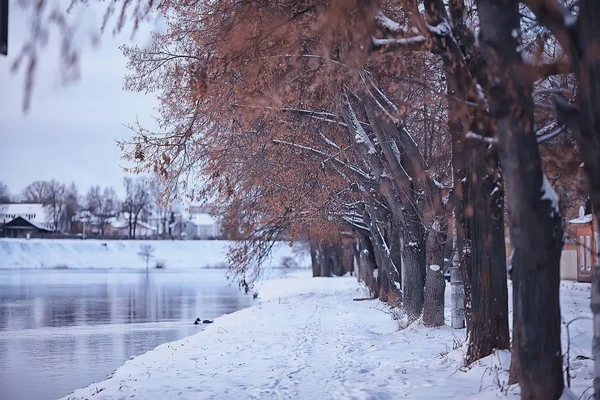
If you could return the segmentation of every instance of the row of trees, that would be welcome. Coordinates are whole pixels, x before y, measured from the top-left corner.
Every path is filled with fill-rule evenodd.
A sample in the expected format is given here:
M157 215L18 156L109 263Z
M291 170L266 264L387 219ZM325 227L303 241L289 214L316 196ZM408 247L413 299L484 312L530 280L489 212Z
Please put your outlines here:
M0 182L0 204L13 202L24 203L39 203L44 205L51 223L55 230L67 233L71 232L71 224L76 216L80 219L88 219L99 227L99 234L104 237L106 224L109 219L123 214L127 220L129 232L129 238L135 238L138 221L147 221L152 212L159 216L164 232L171 217L171 208L162 205L159 198L162 189L158 183L144 177L126 177L122 180L125 191L125 198L120 200L114 188L110 187L91 186L85 194L80 195L77 187L73 182L68 186L55 180L45 181L35 181L24 188L20 195L12 196L6 184Z
M510 345L505 244L505 196L508 206L514 303L511 381L520 383L522 399L558 399L563 391L559 295L559 263L563 240L563 219L558 197L545 172L553 172L554 184L561 189L578 174L567 163L584 160L593 204L600 210L600 170L596 105L598 36L592 20L600 15L600 6L591 0L575 2L494 0L460 1L278 1L237 2L224 0L192 3L173 0L159 3L169 28L147 48L125 47L132 73L125 82L129 90L159 92L162 132L150 132L140 126L133 141L121 145L140 171L155 170L170 189L185 189L193 196L217 199L231 217L233 231L244 241L231 252L232 267L247 289L277 233L310 238L315 274L327 273L348 260L339 248L349 241L356 245L360 276L380 299L405 310L410 322L422 317L424 325L443 325L444 266L453 258L463 274L468 345L467 364ZM185 186L191 177L209 177L203 185Z
M231 264L246 289L250 288L274 240L282 233L310 240L315 275L348 269L348 243L352 243L360 277L381 300L404 309L410 322L421 317L425 325L435 326L443 323L444 266L453 259L463 276L469 364L496 349L512 348L511 381L520 383L522 399L559 399L563 390L559 295L559 260L564 238L561 201L579 191L572 188L580 174L587 178L586 192L600 218L600 104L599 3L593 0L423 0L339 1L281 0L191 2L176 0L125 3L116 28L121 29L129 10L136 22L155 8L167 22L167 32L156 33L150 47L124 47L132 74L126 78L127 90L156 92L161 102L159 120L162 132L151 132L139 126L133 141L120 143L128 158L138 165L133 172L156 172L172 199L183 190L192 198L216 200L227 213L231 234L242 240L231 252ZM505 225L510 232L514 311L512 344L508 329L507 261L504 247ZM595 383L596 396L600 399L600 376ZM597 335L593 353L600 351L600 339Z

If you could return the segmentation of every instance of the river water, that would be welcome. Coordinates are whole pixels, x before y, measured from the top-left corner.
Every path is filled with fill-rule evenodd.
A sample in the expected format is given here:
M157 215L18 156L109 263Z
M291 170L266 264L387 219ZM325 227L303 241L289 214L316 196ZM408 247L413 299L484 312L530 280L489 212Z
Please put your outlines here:
M203 325L192 325L195 318L210 319L248 307L253 303L252 297L241 293L235 284L230 286L223 269L204 269L192 271L153 270L149 273L134 272L56 270L0 270L0 400L34 400L57 399L76 389L104 379L131 357L139 355L165 342L178 340L203 329Z

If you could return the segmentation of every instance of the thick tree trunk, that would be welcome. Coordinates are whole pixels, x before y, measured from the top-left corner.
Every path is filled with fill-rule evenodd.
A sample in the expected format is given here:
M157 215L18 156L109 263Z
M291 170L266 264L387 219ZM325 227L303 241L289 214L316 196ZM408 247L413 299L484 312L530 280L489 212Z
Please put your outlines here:
M370 238L365 234L360 233L358 237L359 239L359 276L368 288L373 298L378 298L379 294L379 285L378 280L375 276L376 264Z
M378 267L379 295L380 301L389 303L393 306L399 306L400 292L394 283L397 278L395 278L395 266L393 265L388 243L385 240L384 234L376 219L371 215L375 211L371 209L371 213L365 213L365 221L370 228L373 248ZM385 220L389 220L388 216Z
M519 363L518 380L521 387L521 398L551 400L560 398L564 387L562 372L561 329L559 295L559 273L563 231L557 196L543 174L540 156L534 131L532 85L523 75L524 66L522 56L516 51L520 44L514 32L520 32L518 6L518 1L478 0L477 4L480 20L482 45L489 49L487 59L493 79L494 85L489 92L490 113L498 132L503 170L505 174L507 201L509 205L509 222L513 251L512 263L513 291L513 346L516 350L512 359Z
M321 276L320 274L319 257L319 249L318 242L314 239L309 239L310 251L313 277L317 277Z
M327 277L331 276L330 271L331 273L331 261L328 250L329 246L325 241L319 239L317 256L318 270L318 276L323 277Z
M504 227L503 186L499 172L496 152L483 142L474 142L469 145L469 156L470 186L468 192L467 230L471 245L471 258L469 263L465 265L466 277L469 281L470 299L471 304L466 313L468 347L466 361L467 365L488 355L495 349L509 349L510 339L508 325L508 301Z
M445 282L442 265L443 265L443 245L446 236L431 229L427 236L426 273L426 280L424 292L423 322L425 326L440 326L444 324L444 302Z
M409 322L412 322L420 317L423 310L424 298L425 264L425 234L422 229L422 225L418 221L414 223L407 223L403 229L402 250L402 292L403 306L408 316Z
M600 400L600 324L600 265L595 265L594 274L592 278L591 309L593 313L593 328L594 326L592 349L592 358L595 360L594 365L594 378L593 382L595 399Z
M453 265L450 270L451 280L451 326L455 329L463 329L465 326L465 314L464 309L465 299L464 290L463 275L458 266Z
M590 197L592 201L596 222L600 222L600 59L600 55L598 51L600 44L600 26L598 22L600 15L600 4L593 0L582 0L580 4L580 14L578 20L580 54L572 54L573 63L575 67L579 84L578 102L579 106L579 117L575 131L588 180ZM592 353L595 361L594 376L594 395L596 400L600 400L600 264L600 246L596 247L596 264L592 281L592 293L591 306L594 322L594 331Z

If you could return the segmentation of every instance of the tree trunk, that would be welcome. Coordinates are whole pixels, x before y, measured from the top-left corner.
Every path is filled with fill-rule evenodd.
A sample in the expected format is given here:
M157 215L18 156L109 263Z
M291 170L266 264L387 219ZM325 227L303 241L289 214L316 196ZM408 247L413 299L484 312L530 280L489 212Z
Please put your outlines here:
M595 397L596 400L600 400L600 265L595 265L594 274L592 280L591 309L593 313L593 326L594 332L592 347L592 357L594 360L594 378L593 382Z
M318 245L317 241L314 239L309 239L310 251L313 277L320 277L319 257L318 252L319 252Z
M596 223L600 222L600 69L600 55L598 51L600 44L600 26L597 22L600 18L600 3L595 0L581 0L577 22L574 26L569 26L565 23L557 37L561 40L561 44L570 52L571 64L578 81L577 101L578 109L569 105L564 101L557 101L557 119L571 128L578 142L580 155L584 162L584 167L588 180L588 188ZM596 264L593 270L591 308L594 315L594 333L592 351L595 366L594 391L595 399L600 400L600 279L599 275L600 271L600 247L596 247Z
M558 197L543 174L540 156L534 130L532 84L523 76L524 62L517 48L521 45L515 32L520 32L518 6L519 1L478 0L477 4L480 20L482 44L491 51L486 55L494 83L489 90L490 113L498 132L503 170L505 174L507 200L509 207L509 222L513 252L512 262L513 292L513 346L516 350L512 359L519 363L518 380L521 387L521 399L558 399L563 392L562 357L560 337L561 329L559 295L559 274L563 232Z
M403 305L408 316L409 322L412 322L420 317L423 310L424 298L425 262L425 234L421 229L420 219L418 222L406 224L403 229L402 252L402 291Z
M426 259L427 257L426 280L424 294L423 321L424 325L433 327L444 325L444 302L445 282L442 265L443 265L443 244L445 240L444 235L431 229L427 236L427 250Z
M374 209L364 214L365 223L370 229L373 249L378 268L379 296L380 301L385 302L390 302L394 305L398 305L400 294L394 283L394 279L395 267L392 262L388 245L385 241L382 231L374 215Z
M453 264L450 270L451 280L451 326L455 329L461 329L465 327L465 314L464 309L465 299L464 290L463 275L458 266Z
M359 277L366 285L368 287L373 298L378 298L379 294L379 284L378 280L375 276L376 264L370 239L366 234L360 233L359 236Z
M495 150L489 149L486 143L473 141L469 147L469 163L468 170L470 174L468 196L467 230L471 245L471 261L465 265L466 277L469 281L470 297L470 306L465 314L466 318L468 345L466 363L470 364L491 354L494 349L509 349L510 339L508 327L508 300L504 227L503 186L497 166L497 155Z
M330 248L329 244L321 240L320 249L320 276L325 277L331 277L331 273L332 267L331 263Z

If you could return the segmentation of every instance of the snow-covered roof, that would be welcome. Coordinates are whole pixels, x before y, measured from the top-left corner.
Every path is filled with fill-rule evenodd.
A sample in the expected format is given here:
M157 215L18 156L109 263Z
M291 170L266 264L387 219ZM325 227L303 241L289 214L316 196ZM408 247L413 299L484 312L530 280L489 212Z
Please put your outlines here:
M29 204L21 203L12 203L8 204L0 204L0 222L7 222L19 216L27 220L35 225L40 225L49 223L51 219L47 210L41 203L33 203Z
M579 217L568 221L572 224L584 224L591 223L592 221L592 214L586 214L588 215L580 216Z
M0 205L0 214L15 214L19 215L40 213L44 211L43 204L39 203L26 204L22 203L13 203L9 204L4 204Z
M112 217L107 219L107 223L109 223L113 228L118 229L122 229L128 227L129 222L126 218L122 218ZM153 231L157 230L158 228L147 223L142 221L138 220L137 225Z
M157 230L158 228L142 221L137 220L137 225L145 228L151 230Z
M214 225L218 224L219 217L218 219L218 217L207 214L201 213L203 214L195 214L191 215L190 220L194 225L199 226Z
M107 223L109 223L112 227L116 229L120 229L124 228L128 226L128 224L127 220L123 219L120 219L116 217L111 217L107 219Z

